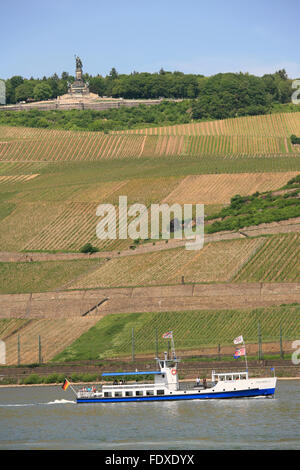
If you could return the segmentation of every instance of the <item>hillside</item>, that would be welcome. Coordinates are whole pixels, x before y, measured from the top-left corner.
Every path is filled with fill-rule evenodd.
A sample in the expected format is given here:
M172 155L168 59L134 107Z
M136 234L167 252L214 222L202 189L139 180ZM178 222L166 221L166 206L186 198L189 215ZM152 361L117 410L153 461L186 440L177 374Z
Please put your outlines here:
M101 356L112 350L114 354L130 354L129 347L120 342L119 334L126 322L126 331L133 327L150 330L161 320L161 328L176 328L180 347L184 350L202 345L229 343L236 334L230 323L244 327L250 341L256 341L257 319L266 318L265 340L277 338L280 321L286 315L286 339L294 339L300 334L298 306L281 307L283 303L298 302L299 268L299 179L300 159L299 146L291 144L291 134L300 135L300 113L291 112L149 128L111 133L67 131L19 127L0 126L0 262L2 318L10 319L9 347L12 364L16 359L17 336L13 321L24 320L24 324L16 323L16 329L26 344L23 360L35 362L37 338L41 335L45 350L44 359L48 361L61 352L59 359L98 357L89 353L82 354L71 344L85 332L87 336L78 339L84 350L88 350L89 328L94 325L111 335L109 341L103 341ZM148 239L134 244L131 239L99 240L94 232L97 224L96 208L101 203L109 203L117 207L121 195L127 195L128 204L141 203L148 207L155 203L205 203L206 225L206 243L201 251L187 251L182 244ZM100 250L95 255L82 257L79 251L88 241ZM140 342L139 353L149 352L151 345ZM190 331L196 332L192 343L187 340ZM187 311L189 320L185 328L179 320L187 317ZM227 324L220 322L226 311ZM155 317L153 325L144 321ZM132 294L141 288L144 294ZM170 294L178 290L178 299ZM263 293L259 283L266 283ZM207 295L210 287L217 290ZM262 308L260 316L254 308ZM72 349L62 353L66 345ZM183 296L180 288L187 288ZM295 290L288 293L289 286Z
M173 157L214 156L225 157L291 155L299 156L299 148L290 143L290 136L300 134L300 113L282 113L259 116L253 116L213 121L120 132L111 134L106 134L94 132L81 132L0 126L0 157L2 161L76 161L80 160L93 161L106 159L147 158L167 156Z
M155 339L157 333L159 353L163 352L168 344L161 337L164 332L173 329L177 350L196 350L204 346L231 345L234 352L232 341L242 330L246 342L257 341L257 325L259 320L264 341L278 341L282 316L286 319L284 334L286 340L294 338L300 327L300 317L299 306L286 306L284 307L236 310L230 310L194 311L182 313L169 312L145 314L127 314L108 316L98 323L62 353L56 356L54 360L100 359L112 356L130 356L132 348L132 327L135 331L135 347L136 353L155 353Z

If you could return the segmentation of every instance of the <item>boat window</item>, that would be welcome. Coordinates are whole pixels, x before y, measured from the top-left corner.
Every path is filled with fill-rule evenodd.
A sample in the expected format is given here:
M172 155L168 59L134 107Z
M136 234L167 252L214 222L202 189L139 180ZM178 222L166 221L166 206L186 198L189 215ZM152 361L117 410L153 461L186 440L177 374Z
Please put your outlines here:
M112 397L112 393L110 392L104 392L104 397Z
M126 391L125 394L125 396L133 396L133 392L131 391Z
M114 396L117 397L122 397L122 392L115 392Z
M136 391L136 396L143 396L143 391L139 390L141 391Z
M150 396L154 395L154 390L147 390L146 393L146 395Z
M157 395L164 395L164 390L157 390Z

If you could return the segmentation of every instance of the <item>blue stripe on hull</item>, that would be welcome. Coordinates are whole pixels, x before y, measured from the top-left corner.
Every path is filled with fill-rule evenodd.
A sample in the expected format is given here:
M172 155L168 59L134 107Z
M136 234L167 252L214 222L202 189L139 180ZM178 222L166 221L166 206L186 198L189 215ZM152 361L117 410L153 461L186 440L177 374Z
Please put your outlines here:
M76 403L105 403L128 402L155 401L185 400L200 399L212 399L239 398L248 397L265 396L274 395L275 391L275 388L271 388L269 389L258 389L224 392L202 393L196 394L170 395L156 396L134 397L106 398L98 398L82 399L78 398Z

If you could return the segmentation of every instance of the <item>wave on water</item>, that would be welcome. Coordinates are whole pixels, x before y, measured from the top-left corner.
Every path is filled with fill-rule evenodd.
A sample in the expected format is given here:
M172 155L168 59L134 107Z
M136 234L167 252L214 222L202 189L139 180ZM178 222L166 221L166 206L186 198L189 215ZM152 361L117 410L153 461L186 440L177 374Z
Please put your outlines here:
M33 406L37 404L30 403L28 404L0 404L0 407L20 407Z
M34 403L16 404L0 404L0 407L24 407L42 405L48 405L67 404L76 404L76 402L71 400L68 400L62 399L60 400L56 400L44 403Z
M47 403L44 404L50 405L49 404L53 405L51 404L67 404L69 403L76 404L76 401L71 400L59 399L61 400L57 400L51 401Z

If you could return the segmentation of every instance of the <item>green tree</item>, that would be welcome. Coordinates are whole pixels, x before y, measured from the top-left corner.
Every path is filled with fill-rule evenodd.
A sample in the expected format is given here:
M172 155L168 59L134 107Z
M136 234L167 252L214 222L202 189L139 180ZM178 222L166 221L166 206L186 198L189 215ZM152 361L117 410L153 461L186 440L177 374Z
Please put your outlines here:
M115 79L117 79L119 75L118 74L117 70L113 67L110 72L109 75L110 78L114 80Z
M25 101L29 99L29 98L33 98L34 92L33 92L35 84L34 82L27 80L25 82L16 87L15 92L15 98L17 102L21 101Z
M34 99L38 101L42 101L51 98L52 94L52 90L49 84L43 82L38 84L34 87L33 95L34 93Z

